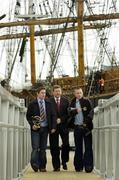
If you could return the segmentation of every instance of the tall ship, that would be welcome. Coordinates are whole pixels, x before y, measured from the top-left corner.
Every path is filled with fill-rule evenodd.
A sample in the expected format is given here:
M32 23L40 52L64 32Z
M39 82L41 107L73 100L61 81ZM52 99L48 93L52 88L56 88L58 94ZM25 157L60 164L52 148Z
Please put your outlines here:
M31 99L35 97L35 91L39 85L43 84L47 87L49 95L53 84L59 84L62 88L64 96L65 95L71 98L73 90L77 87L81 87L89 98L96 99L109 97L117 93L119 88L119 30L118 26L119 24L119 4L118 0L8 0L10 1L5 0L4 5L0 11L0 69L0 81L2 86L18 97L23 98ZM103 89L101 89L101 84L103 80Z

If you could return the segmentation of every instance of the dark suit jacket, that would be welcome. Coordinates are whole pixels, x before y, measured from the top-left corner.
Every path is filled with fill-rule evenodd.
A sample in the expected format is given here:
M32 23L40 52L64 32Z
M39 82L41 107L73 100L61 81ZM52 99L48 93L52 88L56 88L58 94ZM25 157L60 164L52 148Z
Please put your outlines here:
M93 129L93 124L92 120L93 120L94 111L91 103L90 100L85 98L81 98L80 100L79 98L80 103L84 118L84 122L87 126L88 129L91 130ZM77 114L77 110L74 110L70 111L70 117L71 115L70 123L70 127L74 127L75 115ZM76 106L76 98L74 98L71 102L70 107L71 107L75 108Z
M48 122L48 126L50 130L52 129L56 129L56 115L54 111L50 102L51 101L45 100L46 116ZM37 99L34 100L30 103L28 107L26 116L27 120L31 127L31 130L33 125L32 119L32 116L40 116L40 112L39 105Z
M60 110L58 113L57 105L55 100L54 97L52 97L49 99L52 104L53 107L56 113L57 118L60 118L61 119L61 123L67 125L68 119L68 112L69 102L65 97L61 96L60 101Z

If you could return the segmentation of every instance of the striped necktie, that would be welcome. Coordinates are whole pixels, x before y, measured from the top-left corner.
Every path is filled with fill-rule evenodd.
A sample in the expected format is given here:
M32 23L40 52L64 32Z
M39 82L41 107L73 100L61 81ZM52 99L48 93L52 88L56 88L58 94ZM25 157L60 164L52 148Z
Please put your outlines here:
M40 104L40 114L41 120L45 120L45 111L43 105L43 101L41 99Z

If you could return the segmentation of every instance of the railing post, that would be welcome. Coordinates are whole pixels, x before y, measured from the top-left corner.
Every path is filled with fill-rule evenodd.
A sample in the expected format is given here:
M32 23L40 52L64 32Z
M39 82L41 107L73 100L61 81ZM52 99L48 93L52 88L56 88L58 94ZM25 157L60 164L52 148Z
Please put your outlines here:
M6 180L7 178L7 171L6 166L7 168L7 157L8 153L7 155L8 141L8 132L6 127L2 127L2 146L1 146L3 154L1 161L2 161L2 166L3 180ZM4 99L1 103L1 119L3 123L8 123L8 115L9 105L9 101L5 100Z
M98 170L99 168L99 128L98 130L99 124L99 118L98 114L99 112L98 109L94 115L95 121L94 120L94 125L95 129L93 131L93 146L94 160L95 169Z
M11 126L8 130L8 135L9 133L8 139L9 149L8 154L9 152L8 158L9 156L9 162L7 166L8 172L8 180L11 180L13 177L13 169L14 171L13 166L14 152L13 145L14 147L14 128L12 127ZM9 109L9 119L8 120L9 124L14 124L14 116L15 106L12 104L10 104Z
M118 180L119 174L119 162L118 164L119 160L119 154L118 156L119 150L119 142L118 144L119 138L119 129L117 128L113 128L112 131L112 147L113 163L113 180ZM116 125L119 124L119 113L118 115L119 109L119 101L116 101L111 107L111 118L112 122L111 120L112 125Z
M105 148L106 164L106 175L105 173L106 178L108 178L112 177L112 141L111 130L108 128L106 128L104 129L105 133ZM104 109L104 125L107 126L111 125L111 119L110 106L106 107Z
M100 160L99 158L100 166L100 172L103 177L105 174L106 167L104 166L106 166L105 161L106 154L105 153L105 130L102 128L100 128L99 131L99 152L100 156L99 154ZM102 108L100 108L99 117L100 117L99 120L99 127L103 127L104 125L104 109Z

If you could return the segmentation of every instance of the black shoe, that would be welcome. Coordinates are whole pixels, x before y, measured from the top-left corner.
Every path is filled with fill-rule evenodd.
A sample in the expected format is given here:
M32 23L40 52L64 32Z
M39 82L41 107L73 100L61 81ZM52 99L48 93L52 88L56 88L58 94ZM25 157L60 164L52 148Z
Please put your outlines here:
M83 169L75 169L76 172L83 172Z
M89 166L90 167L85 167L85 171L88 173L92 172L93 168Z
M38 172L38 168L36 164L31 164L31 166L34 171L34 172Z
M48 171L44 168L38 170L41 172L46 172Z
M60 168L56 168L52 171L59 172L60 170Z
M65 163L62 165L64 170L65 170L69 169L67 168L67 164Z

